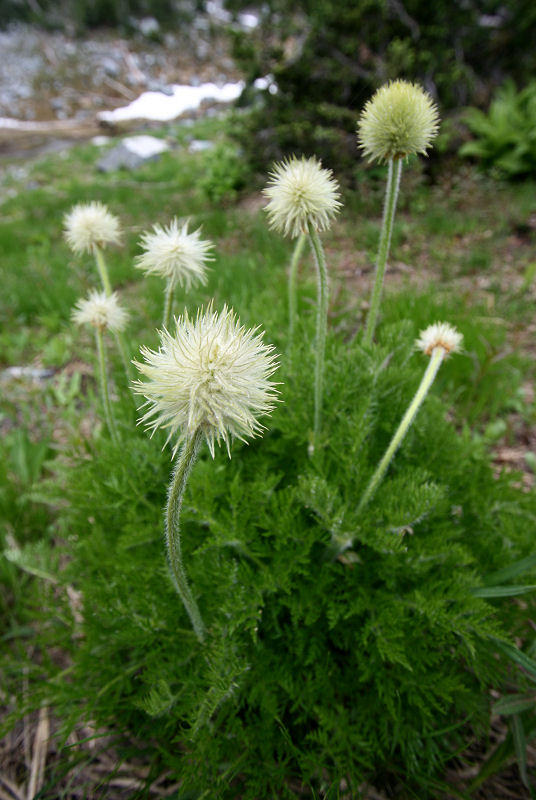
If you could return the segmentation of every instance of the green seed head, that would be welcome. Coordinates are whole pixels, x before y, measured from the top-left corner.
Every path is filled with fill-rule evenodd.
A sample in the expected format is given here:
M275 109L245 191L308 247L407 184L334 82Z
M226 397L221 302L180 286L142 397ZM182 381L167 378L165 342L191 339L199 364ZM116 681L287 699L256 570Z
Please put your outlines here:
M425 154L437 132L439 121L438 110L430 95L419 86L402 80L396 80L380 88L366 104L358 123L358 143L364 154L370 160L387 161L406 157L414 153Z

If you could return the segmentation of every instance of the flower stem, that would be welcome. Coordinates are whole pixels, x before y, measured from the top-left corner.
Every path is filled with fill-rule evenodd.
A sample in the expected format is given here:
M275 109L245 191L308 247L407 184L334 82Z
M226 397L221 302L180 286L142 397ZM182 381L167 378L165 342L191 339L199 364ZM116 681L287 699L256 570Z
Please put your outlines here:
M163 317L163 328L168 330L171 314L172 305L173 299L173 295L174 283L172 279L168 279L165 292L165 297Z
M387 470L392 459L408 431L435 378L446 352L443 347L438 346L433 349L428 366L415 395L406 411L402 420L377 468L372 477L358 505L358 512L363 510L375 493Z
M382 226L376 263L375 280L372 293L369 312L364 337L364 345L369 346L372 342L378 317L381 299L384 277L390 246L397 200L402 169L402 158L389 160L387 185L384 206Z
M205 641L206 630L197 605L190 588L182 562L179 520L185 488L191 469L197 458L202 440L202 432L199 427L194 434L187 438L180 452L169 489L166 511L166 544L169 563L173 576L176 589L181 598L199 641Z
M102 250L98 245L94 245L95 258L98 270L101 280L103 288L107 296L112 295L112 290L107 267ZM130 363L127 353L127 346L122 332L115 332L116 343L118 347L128 381L132 378Z
M325 352L329 295L327 266L323 249L317 231L309 225L309 236L315 258L317 273L317 303L316 326L316 342L315 346L316 352L314 401L314 419L313 440L310 452L312 453L319 437L321 426L321 419Z
M289 312L289 351L292 347L297 314L297 271L300 260L302 256L306 240L306 234L302 233L297 240L292 256L290 264L288 286Z
M107 375L106 370L104 346L102 330L98 326L96 329L96 338L99 369L99 374L104 411L108 429L112 439L117 440L117 434L109 396Z
M95 258L98 270L101 280L103 288L107 296L112 295L112 288L106 263L101 249L98 245L94 245Z

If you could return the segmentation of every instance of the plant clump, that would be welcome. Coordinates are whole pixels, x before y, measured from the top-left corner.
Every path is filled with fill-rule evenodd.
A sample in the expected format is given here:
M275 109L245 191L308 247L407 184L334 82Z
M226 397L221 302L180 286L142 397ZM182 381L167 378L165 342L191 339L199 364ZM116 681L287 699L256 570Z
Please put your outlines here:
M289 336L285 334L284 259L247 264L247 286L234 264L205 275L204 266L213 246L174 221L167 229L156 226L143 238L145 271L165 274L164 322L171 316L171 289L180 279L189 292L205 283L215 299L177 316L173 330L144 331L138 379L125 388L114 371L115 395L109 392L102 333L109 327L119 337L126 322L98 243L92 246L103 289L77 304L73 319L95 327L104 426L83 437L77 430L49 468L51 477L31 494L54 508L57 545L42 550L10 548L10 561L53 587L54 612L30 634L43 660L27 665L33 691L23 688L23 709L53 706L62 718L65 742L80 717L123 734L144 751L148 765L139 797L149 797L156 778L166 774L184 796L235 799L359 796L367 782L389 797L433 799L449 790L443 778L448 761L476 736L487 736L495 696L514 690L518 704L512 733L523 782L528 785L523 742L536 728L533 707L525 702L534 692L536 663L525 643L531 630L534 603L511 600L533 591L535 494L522 492L508 473L495 474L479 433L457 424L457 397L475 378L463 370L462 341L469 354L479 345L485 320L411 291L381 304L381 290L391 240L407 125L405 115L395 115L399 134L389 159L385 207L369 316L360 329L351 313L336 327L330 323L328 266L319 233L329 227L341 206L337 181L316 159L293 158L275 165L265 193L270 227L297 240L290 267ZM298 315L297 265L308 242L316 276L316 308ZM437 123L435 111L417 90L397 87L401 109L411 98L429 145ZM146 400L137 417L152 438L135 425L132 392ZM225 302L215 311L222 285L247 326ZM184 263L173 245L191 245ZM118 752L126 759L130 745L119 741ZM275 236L267 239L266 254L278 246ZM162 555L163 532L169 571Z

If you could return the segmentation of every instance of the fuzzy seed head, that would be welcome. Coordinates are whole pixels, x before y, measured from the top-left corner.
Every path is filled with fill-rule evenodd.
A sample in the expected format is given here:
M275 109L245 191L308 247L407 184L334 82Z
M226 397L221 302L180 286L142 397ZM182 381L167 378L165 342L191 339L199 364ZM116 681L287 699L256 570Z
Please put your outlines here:
M332 219L341 208L339 186L331 171L322 167L319 161L314 158L298 158L294 156L275 165L270 175L269 183L262 193L270 200L265 208L268 215L270 227L292 238L298 237L302 232L306 232L309 225L318 231L328 229Z
M188 233L188 221L184 222L180 228L177 219L173 219L167 228L157 224L153 226L153 231L144 233L141 238L141 247L146 251L136 259L136 266L147 274L158 274L175 285L177 283L187 289L195 282L206 283L206 262L213 259L210 253L213 247L212 242L200 238L201 229Z
M141 348L145 363L133 362L147 381L134 381L134 391L146 397L145 412L139 421L153 432L160 427L169 430L168 441L177 436L173 451L174 456L181 442L201 428L213 458L215 444L224 441L230 455L230 443L232 436L244 441L264 430L257 418L273 409L276 398L275 384L269 380L278 366L273 347L264 344L257 328L249 330L242 326L232 310L225 307L219 315L210 305L206 311L200 310L194 321L186 312L176 320L176 329L173 335L165 329L160 332L161 341L159 351Z
M358 145L369 160L387 161L406 157L415 153L425 154L437 134L439 119L437 107L429 94L416 84L401 80L396 80L381 87L366 104L358 123Z
M78 254L94 251L95 246L103 247L110 243L119 244L121 235L120 226L118 218L109 212L105 205L97 201L88 203L76 205L64 218L64 236L71 249Z
M89 294L88 298L79 300L72 314L72 318L74 322L81 325L88 324L102 331L107 329L113 332L120 332L125 328L128 318L128 314L119 304L117 295L115 292L108 296L105 292L94 290Z
M422 331L415 343L415 347L430 357L435 348L439 347L443 349L447 355L452 352L458 352L461 348L463 340L463 335L457 331L454 327L447 323L443 322L436 322Z

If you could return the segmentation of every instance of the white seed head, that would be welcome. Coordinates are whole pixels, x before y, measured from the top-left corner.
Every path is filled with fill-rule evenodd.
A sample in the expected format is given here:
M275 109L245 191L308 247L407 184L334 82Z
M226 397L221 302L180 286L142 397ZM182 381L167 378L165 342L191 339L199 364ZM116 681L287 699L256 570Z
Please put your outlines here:
M381 87L366 104L358 123L358 143L364 154L371 160L387 161L391 159L403 158L416 153L425 154L437 133L439 122L438 110L431 96L418 85L402 80L396 80Z
M420 332L419 338L415 342L416 348L421 350L425 354L430 356L435 348L440 347L445 351L447 355L452 352L458 352L461 348L463 340L463 335L457 331L454 327L447 323L443 322L436 322Z
M147 274L157 274L188 289L195 282L206 283L206 262L213 260L210 254L213 244L209 241L200 239L200 229L189 233L187 220L180 228L177 219L173 219L167 228L157 224L153 226L153 231L144 233L141 238L141 247L146 251L136 259L136 266Z
M331 171L322 167L319 161L314 158L298 158L294 156L275 165L270 175L269 183L262 193L270 200L265 208L268 214L270 227L285 235L295 238L307 230L309 224L318 232L329 228L332 219L341 208L339 186Z
M148 409L140 419L153 433L159 426L169 430L168 441L178 435L173 451L174 455L181 442L197 430L202 429L213 458L215 442L224 441L229 452L231 437L237 437L243 441L258 434L263 428L256 418L273 410L276 397L275 384L268 379L278 367L273 347L264 344L257 328L248 330L240 324L233 311L225 307L219 315L210 305L206 311L200 310L195 319L190 319L186 312L176 320L176 330L174 336L165 329L160 332L161 341L159 351L141 347L144 363L133 362L148 382L134 381L134 391L146 397Z
M117 332L121 331L125 328L128 318L128 314L119 304L117 295L115 292L108 296L105 292L94 290L89 294L88 298L79 300L72 314L73 321L80 325L85 324L89 324L94 327L103 330L107 329L113 332Z
M76 205L64 218L64 236L69 246L75 253L92 252L95 246L103 247L108 244L120 242L121 232L118 218L109 212L105 205L97 201L88 203Z

